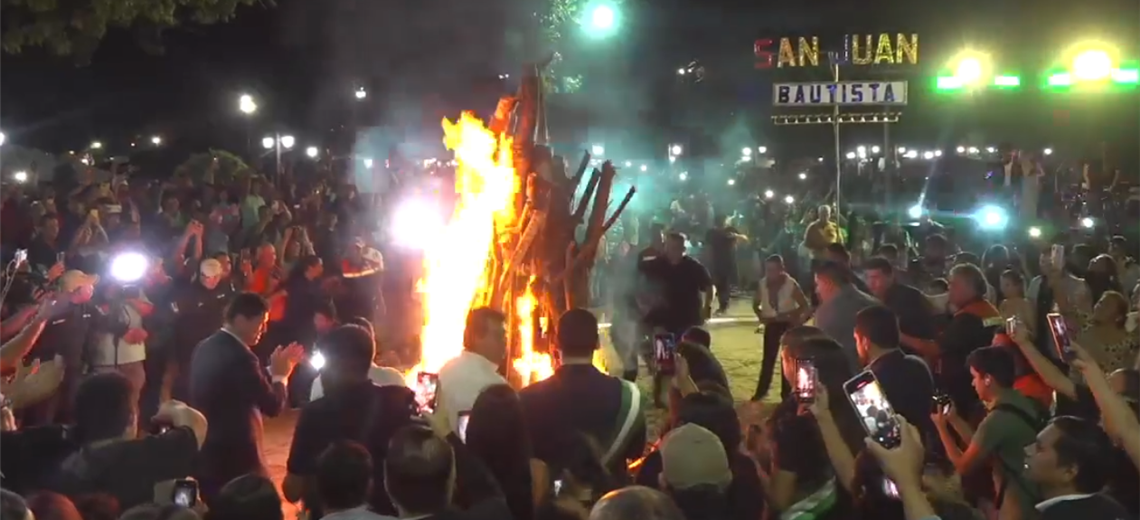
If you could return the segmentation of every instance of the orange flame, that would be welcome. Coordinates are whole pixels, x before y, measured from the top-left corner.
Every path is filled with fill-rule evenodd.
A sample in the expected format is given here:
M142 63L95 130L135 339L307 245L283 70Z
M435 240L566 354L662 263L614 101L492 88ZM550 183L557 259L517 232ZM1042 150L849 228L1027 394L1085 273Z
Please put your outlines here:
M466 317L472 306L483 305L489 295L489 263L498 240L497 231L510 225L515 220L513 199L520 188L518 177L514 173L510 138L493 132L472 114L464 112L456 122L443 119L444 144L455 153L457 202L452 218L439 236L429 238L424 261L425 275L416 285L423 296L425 320L421 336L423 353L421 363L409 374L410 382L418 371L437 373L442 366L461 352ZM520 320L519 335L522 339L522 356L511 364L523 374L524 384L549 375L550 359L533 353L533 312L535 300L529 289L526 295L518 299L516 306Z
M533 313L536 305L536 301L528 286L527 292L516 300L516 314L519 320L518 333L520 340L520 356L513 360L512 366L520 376L522 386L550 377L553 373L553 364L550 355L534 351L534 322Z

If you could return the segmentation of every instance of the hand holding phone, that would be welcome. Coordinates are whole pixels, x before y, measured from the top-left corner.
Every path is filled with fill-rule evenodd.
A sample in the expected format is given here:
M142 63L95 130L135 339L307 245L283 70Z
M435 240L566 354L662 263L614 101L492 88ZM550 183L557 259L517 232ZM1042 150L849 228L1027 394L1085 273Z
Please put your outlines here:
M657 367L658 373L664 375L671 375L675 373L676 340L674 335L670 333L659 333L654 335L654 356Z
M864 371L844 383L844 389L862 424L869 438L886 448L891 449L899 446L901 442L901 426L898 418L890 403L887 399L872 371Z
M419 372L417 375L416 401L421 411L425 411L431 413L436 410L438 398L437 394L439 377L437 373Z
M1061 270L1065 265L1065 249L1064 245L1058 244L1053 244L1051 248L1050 261L1052 268L1056 270Z
M181 507L192 508L197 505L199 491L197 482L191 479L177 479L174 484L171 499L172 503Z
M1063 316L1057 313L1048 313L1046 317L1059 357L1066 362L1070 362L1076 358L1076 353L1072 347L1072 340Z
M813 360L809 359L796 359L796 373L794 379L794 392L796 400L802 404L810 404L815 401L816 393L816 382L818 379L818 373Z

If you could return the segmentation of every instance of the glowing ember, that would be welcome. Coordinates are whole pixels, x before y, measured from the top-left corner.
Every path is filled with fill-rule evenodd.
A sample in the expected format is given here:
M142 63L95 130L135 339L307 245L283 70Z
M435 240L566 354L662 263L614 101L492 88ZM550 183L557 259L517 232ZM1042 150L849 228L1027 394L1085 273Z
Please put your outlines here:
M497 230L507 228L514 220L512 201L520 186L512 165L511 140L504 136L497 136L472 114L464 113L457 122L443 120L444 144L455 153L457 202L452 218L440 234L429 238L425 246L425 275L416 286L423 295L425 322L422 331L422 362L414 371L438 372L442 365L462 351L463 330L469 308L485 304L489 296L488 270L494 245L498 243ZM529 289L525 296L518 298L516 308L520 321L518 334L522 342L522 356L511 364L522 376L524 384L549 376L552 370L549 356L533 353L533 312L535 300Z

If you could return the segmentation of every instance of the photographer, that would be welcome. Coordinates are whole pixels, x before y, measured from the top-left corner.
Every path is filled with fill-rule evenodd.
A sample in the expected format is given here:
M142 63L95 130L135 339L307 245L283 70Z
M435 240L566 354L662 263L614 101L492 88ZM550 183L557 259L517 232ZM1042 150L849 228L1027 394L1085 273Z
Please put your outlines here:
M153 307L137 287L126 287L116 284L109 284L104 291L104 303L98 307L100 315L94 328L93 343L89 359L91 371L98 373L117 372L125 376L130 382L137 400L146 380L144 365L146 357L146 343L148 335L143 325L143 319L153 311Z
M95 374L82 382L75 400L76 419L74 430L79 449L62 461L52 487L70 496L92 493L106 493L116 498L124 509L152 501L154 487L157 483L190 475L194 469L194 462L207 433L207 421L201 413L178 401L169 401L163 404L152 421L161 433L140 438L137 425L138 405L131 382L118 372Z

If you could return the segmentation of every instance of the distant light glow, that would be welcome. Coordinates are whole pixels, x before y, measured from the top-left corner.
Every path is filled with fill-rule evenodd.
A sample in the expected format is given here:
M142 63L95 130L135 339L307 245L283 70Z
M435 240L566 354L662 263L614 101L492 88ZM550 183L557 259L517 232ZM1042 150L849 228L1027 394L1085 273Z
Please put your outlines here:
M1085 217L1080 220L1081 227L1088 229L1094 228L1095 223L1094 219L1090 217Z
M1008 214L1002 208L992 205L986 205L979 209L975 215L975 219L981 228L987 230L1002 230L1008 225Z
M678 177L680 181L684 182L688 180L688 176L687 172L681 172Z
M677 144L673 144L670 148L670 154L673 156L677 156L681 155L683 151L683 147L681 145Z
M727 184L730 186L734 186L736 183L736 181L737 180L729 178L731 179L728 179Z
M595 156L601 156L605 155L605 147L600 144L594 144L591 148L591 154Z
M748 157L752 155L753 150L749 147L744 147L741 152L743 156Z
M788 195L784 198L784 202L789 205L794 203L795 201L794 197L792 195Z
M281 146L287 149L291 149L295 143L295 138L290 135L280 136L280 142Z
M1111 75L1113 68L1113 64L1111 56L1104 50L1096 49L1082 52L1074 58L1071 69L1074 76L1081 81L1096 81L1106 79Z
M769 149L765 146L762 146L758 147L758 152L761 154L766 154L768 150Z
M923 158L927 160L932 160L935 156L935 155L933 151L927 151L923 153Z
M275 147L276 143L275 139L272 137L264 137L261 142L264 149L271 149Z
M14 182L21 183L25 183L28 179L28 175L26 171L18 171L13 174Z
M319 351L315 351L310 358L310 364L312 368L319 371L325 366L326 360L323 354Z
M852 160L856 158L856 153L854 152L849 152L845 155L848 160Z
M648 166L644 164L643 164L639 166L640 171L645 172L648 170Z
M316 158L319 154L319 150L316 146L311 146L306 148L305 152L308 157L312 158Z
M142 279L148 270L149 262L146 256L140 253L134 252L126 252L118 255L112 259L110 271L111 277L117 281L125 283L135 282Z
M908 216L913 219L917 219L921 217L923 213L923 207L919 204L911 206L908 210Z
M771 199L775 197L775 194L773 190L769 189L764 192L765 199Z
M374 163L373 159L369 158L364 158L363 161L365 168L372 168Z
M806 173L802 172L798 174L799 181L800 180L806 180L807 178L808 177Z
M161 145L163 139L159 136L152 136L151 139L151 143L156 146Z
M1053 154L1053 150L1050 148L1046 148L1043 151L1045 156L1046 155L1051 155Z
M1041 228L1036 226L1031 226L1033 227L1028 228L1028 234L1030 238L1039 238L1042 236L1042 232Z

